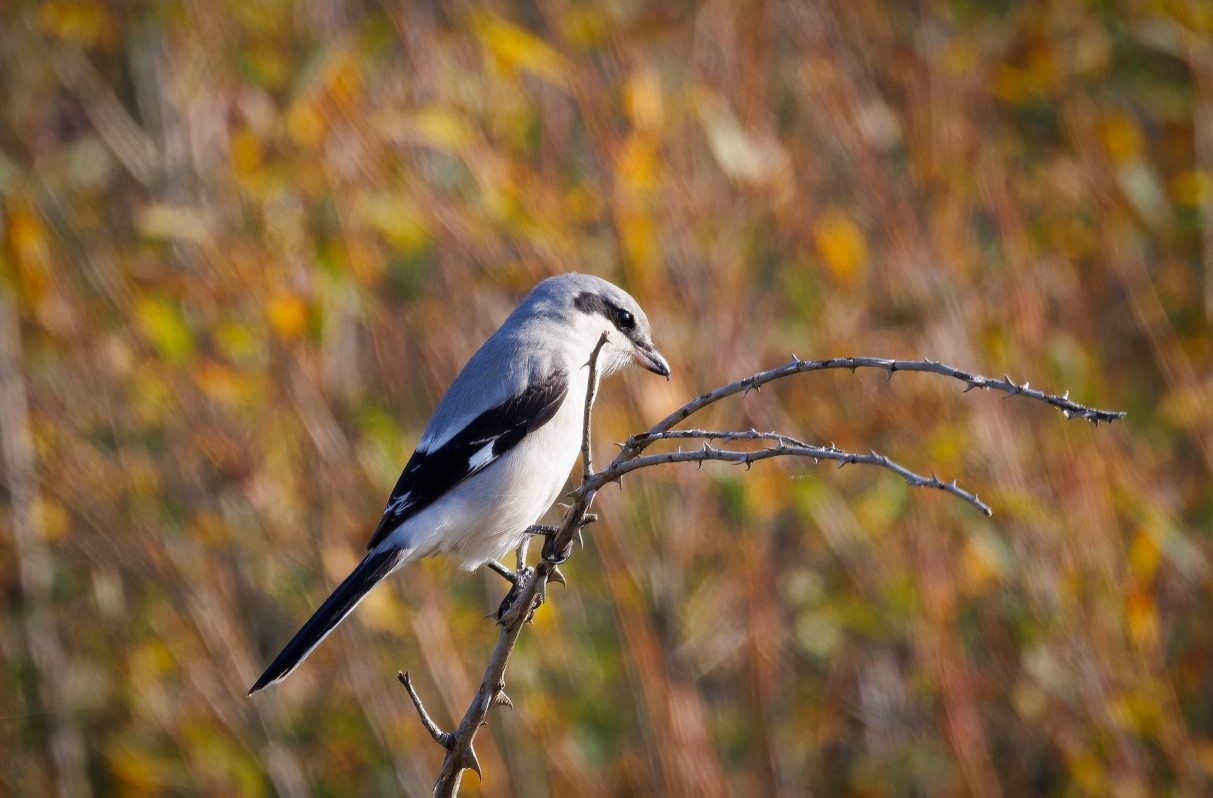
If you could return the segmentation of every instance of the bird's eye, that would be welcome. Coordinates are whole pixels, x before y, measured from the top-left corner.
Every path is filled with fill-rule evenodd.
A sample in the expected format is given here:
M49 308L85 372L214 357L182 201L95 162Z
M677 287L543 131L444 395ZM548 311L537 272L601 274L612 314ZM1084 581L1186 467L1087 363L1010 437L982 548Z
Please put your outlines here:
M615 315L614 324L621 330L629 330L634 328L636 323L633 315L626 310L621 309L617 309Z

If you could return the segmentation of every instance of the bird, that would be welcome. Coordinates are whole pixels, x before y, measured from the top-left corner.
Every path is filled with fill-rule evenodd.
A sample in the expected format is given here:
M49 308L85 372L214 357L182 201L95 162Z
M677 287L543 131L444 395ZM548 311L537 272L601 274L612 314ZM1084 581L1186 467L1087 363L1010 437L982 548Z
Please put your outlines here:
M634 363L669 380L670 365L654 345L649 320L634 298L607 280L587 274L567 273L541 280L463 367L439 402L392 492L361 562L303 625L251 687L249 696L288 677L350 613L372 588L409 561L442 554L468 571L500 558L520 545L527 531L557 500L581 449L590 358L602 335L607 334L594 369L599 379Z

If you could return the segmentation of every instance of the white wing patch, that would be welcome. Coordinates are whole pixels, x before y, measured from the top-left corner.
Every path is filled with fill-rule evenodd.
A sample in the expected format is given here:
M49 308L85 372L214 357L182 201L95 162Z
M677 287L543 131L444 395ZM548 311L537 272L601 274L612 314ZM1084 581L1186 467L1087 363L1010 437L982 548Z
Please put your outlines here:
M477 471L492 462L494 458L494 440L488 443L470 456L468 463L470 471Z
M384 512L384 516L397 513L402 512L407 508L410 503L411 492L405 492L388 504Z

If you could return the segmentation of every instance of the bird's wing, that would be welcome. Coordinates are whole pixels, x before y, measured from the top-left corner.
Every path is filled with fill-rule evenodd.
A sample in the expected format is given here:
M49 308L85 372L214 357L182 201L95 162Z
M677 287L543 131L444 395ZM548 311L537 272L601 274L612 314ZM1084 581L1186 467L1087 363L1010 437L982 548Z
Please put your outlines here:
M469 477L487 467L520 442L529 433L541 427L554 417L568 392L569 380L566 370L557 368L541 381L534 382L521 392L481 413L437 448L430 450L418 449L408 461L389 499L381 520L368 545L371 550L407 519L424 509Z

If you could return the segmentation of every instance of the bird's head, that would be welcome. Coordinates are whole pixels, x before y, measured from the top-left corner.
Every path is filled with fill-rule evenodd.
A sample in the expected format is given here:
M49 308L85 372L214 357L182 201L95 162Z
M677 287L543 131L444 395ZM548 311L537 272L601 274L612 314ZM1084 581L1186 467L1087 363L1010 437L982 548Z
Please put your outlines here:
M536 287L535 293L544 295L589 343L591 349L605 331L608 339L599 356L598 363L602 377L633 363L668 379L671 372L666 360L654 346L649 319L633 297L608 281L591 275L571 273L546 279Z

